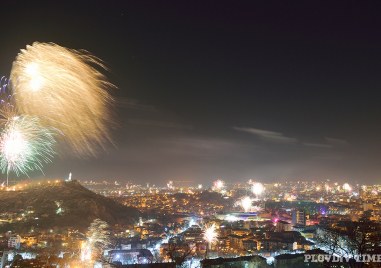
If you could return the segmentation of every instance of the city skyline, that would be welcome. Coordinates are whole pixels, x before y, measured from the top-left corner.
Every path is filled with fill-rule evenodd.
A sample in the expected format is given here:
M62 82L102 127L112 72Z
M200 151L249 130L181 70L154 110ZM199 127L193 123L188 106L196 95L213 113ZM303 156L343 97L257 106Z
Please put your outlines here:
M377 33L381 24L376 3L371 4L355 2L342 4L317 2L294 5L276 1L265 3L240 3L233 6L228 0L217 3L184 3L130 2L114 1L110 2L52 3L25 3L9 1L3 5L2 25L8 25L2 29L3 40L0 52L0 74L8 76L13 61L19 50L36 41L57 43L67 47L88 50L104 61L109 70L107 77L119 88L112 91L116 101L115 113L120 126L113 131L115 146L110 145L97 158L77 159L69 157L57 158L44 169L45 176L34 172L30 177L66 177L71 171L77 179L119 178L162 184L171 179L210 182L216 178L234 182L256 178L264 183L283 178L332 179L351 182L380 183L381 113L378 109L381 83L378 74L381 70L379 49L381 38Z

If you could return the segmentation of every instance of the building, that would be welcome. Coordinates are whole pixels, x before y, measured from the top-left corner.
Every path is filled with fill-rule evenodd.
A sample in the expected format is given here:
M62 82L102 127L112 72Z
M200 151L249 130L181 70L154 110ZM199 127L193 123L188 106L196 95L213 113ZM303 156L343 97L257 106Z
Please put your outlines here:
M314 239L316 235L316 230L303 230L301 233L301 235L307 239Z
M10 237L9 236L8 243L8 248L12 248L19 249L20 247L21 241L21 237L18 235L14 235Z
M260 244L256 241L252 239L247 239L242 241L242 245L244 250L253 251L258 250L258 244Z
M289 267L302 267L305 265L304 260L304 255L302 254L281 254L283 255L279 255L274 258L274 266L278 268Z
M276 222L276 226L275 231L278 232L290 231L292 230L292 226L291 223L285 221L279 220L280 221Z
M363 203L363 211L373 210L374 208L373 204L371 203Z
M0 268L4 268L6 266L8 259L8 252L4 251L2 252L0 252Z
M123 265L134 264L143 264L152 263L153 260L153 256L150 250L146 249L134 249L132 250L110 250L108 253L109 262L115 264Z
M24 243L26 247L31 247L35 245L37 245L38 241L36 236L24 236L22 239L22 243Z
M236 234L232 234L227 237L229 237L230 247L239 250L243 249L243 241L245 238L244 236L234 235Z
M183 238L185 242L199 242L199 243L203 242L203 233L201 228L197 226L198 227L192 227L187 230L183 233Z
M304 210L300 209L297 209L292 211L292 224L294 225L305 226L306 224L306 214Z
M265 258L257 255L252 255L254 256L244 256L233 258L223 258L205 259L201 261L201 267L206 268L219 268L240 267L254 267L269 268L273 266L268 265Z

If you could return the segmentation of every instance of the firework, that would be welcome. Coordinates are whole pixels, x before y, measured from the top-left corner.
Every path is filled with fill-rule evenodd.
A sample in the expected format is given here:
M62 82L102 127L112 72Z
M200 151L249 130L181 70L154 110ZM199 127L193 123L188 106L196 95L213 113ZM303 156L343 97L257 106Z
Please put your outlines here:
M217 180L215 181L214 181L213 185L213 189L216 191L221 191L224 187L224 182L221 180Z
M241 199L239 203L243 210L246 212L250 211L250 210L252 206L252 202L253 200L248 196L246 196Z
M15 110L14 105L12 105L12 95L10 94L9 85L9 81L6 77L2 77L0 80L0 124L3 129L5 127L4 126L7 122L9 118L11 118L16 115L16 111Z
M264 187L262 183L258 182L255 183L254 182L251 189L254 194L258 197L260 195L264 192Z
M352 191L352 187L347 183L344 183L343 186L344 191L348 192Z
M75 153L82 156L94 155L99 147L103 147L109 139L108 129L111 121L110 106L112 102L108 89L112 86L98 69L105 69L100 60L86 52L68 49L52 43L35 43L21 50L13 64L11 74L11 84L14 95L16 107L20 113L39 117L44 124L59 129L62 134L63 140L67 142Z
M95 219L91 224L89 228L88 229L87 236L87 240L85 246L85 252L91 252L91 254L98 258L101 256L103 250L105 250L110 244L110 235L109 226L106 222L99 219Z
M90 244L88 241L84 241L86 242L82 242L81 247L81 252L80 257L81 261L85 262L90 261L91 261L92 257L91 245Z
M210 244L211 244L217 241L217 233L215 224L214 223L211 225L206 227L204 231L204 237L203 235L204 240Z
M330 191L331 187L327 184L326 183L324 187L327 193Z
M55 142L53 129L42 127L37 117L24 116L14 116L10 118L7 118L0 136L0 168L4 173L15 172L17 176L21 173L27 175L27 172L36 170L40 170L42 172L43 165L50 162L55 153L53 149Z
M0 83L0 90L2 94L3 94L3 93L8 91L8 80L7 78L3 76L2 78L1 76Z
M167 188L170 189L174 189L173 181L169 181L167 184Z

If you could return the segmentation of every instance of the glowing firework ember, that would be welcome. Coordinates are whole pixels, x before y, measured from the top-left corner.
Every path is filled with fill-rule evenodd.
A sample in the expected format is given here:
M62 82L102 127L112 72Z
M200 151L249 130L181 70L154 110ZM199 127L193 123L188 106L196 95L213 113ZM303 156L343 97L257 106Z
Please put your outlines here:
M105 76L97 70L98 67L105 68L99 60L85 52L68 49L52 43L35 43L21 51L14 62L11 73L11 83L17 109L20 113L39 117L44 124L58 129L63 134L63 138L78 155L94 155L98 147L104 147L105 142L109 140L108 129L108 124L111 120L110 109L111 98L107 89L112 85L106 81Z
M224 182L221 180L218 180L214 181L213 185L213 189L217 191L219 191L223 189L224 187Z
M325 184L325 189L327 193L330 189L331 189L329 185L327 184Z
M42 127L39 122L38 118L29 116L14 116L9 118L5 124L0 137L0 166L3 172L9 173L11 171L15 172L17 176L21 173L26 174L30 171L37 170L41 170L44 163L51 162L51 158L54 156L53 145L55 144L54 133L51 129Z
M217 241L217 233L215 224L213 222L213 224L205 228L203 239L210 244L211 244Z
M264 191L264 187L262 183L257 182L253 184L251 190L252 188L252 191L257 197L263 193Z
M343 185L343 189L347 192L353 191L352 190L351 186L347 183L344 183Z
M174 181L169 181L167 184L167 188L170 189L174 189L173 182Z
M83 242L81 246L81 253L80 257L81 261L85 262L90 261L91 261L92 257L91 247L89 242L87 241L85 242Z
M250 197L246 196L247 197L243 197L240 201L240 205L245 212L247 212L251 210L252 205L252 201L253 201Z

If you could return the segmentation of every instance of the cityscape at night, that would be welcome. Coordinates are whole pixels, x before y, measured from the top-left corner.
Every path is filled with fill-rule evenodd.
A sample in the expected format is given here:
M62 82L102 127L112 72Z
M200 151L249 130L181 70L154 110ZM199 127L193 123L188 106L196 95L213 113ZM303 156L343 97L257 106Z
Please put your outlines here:
M277 1L179 1L124 0L36 1L5 0L1 2L0 89L0 268L320 268L381 267L381 51L381 2L368 0L340 1Z

